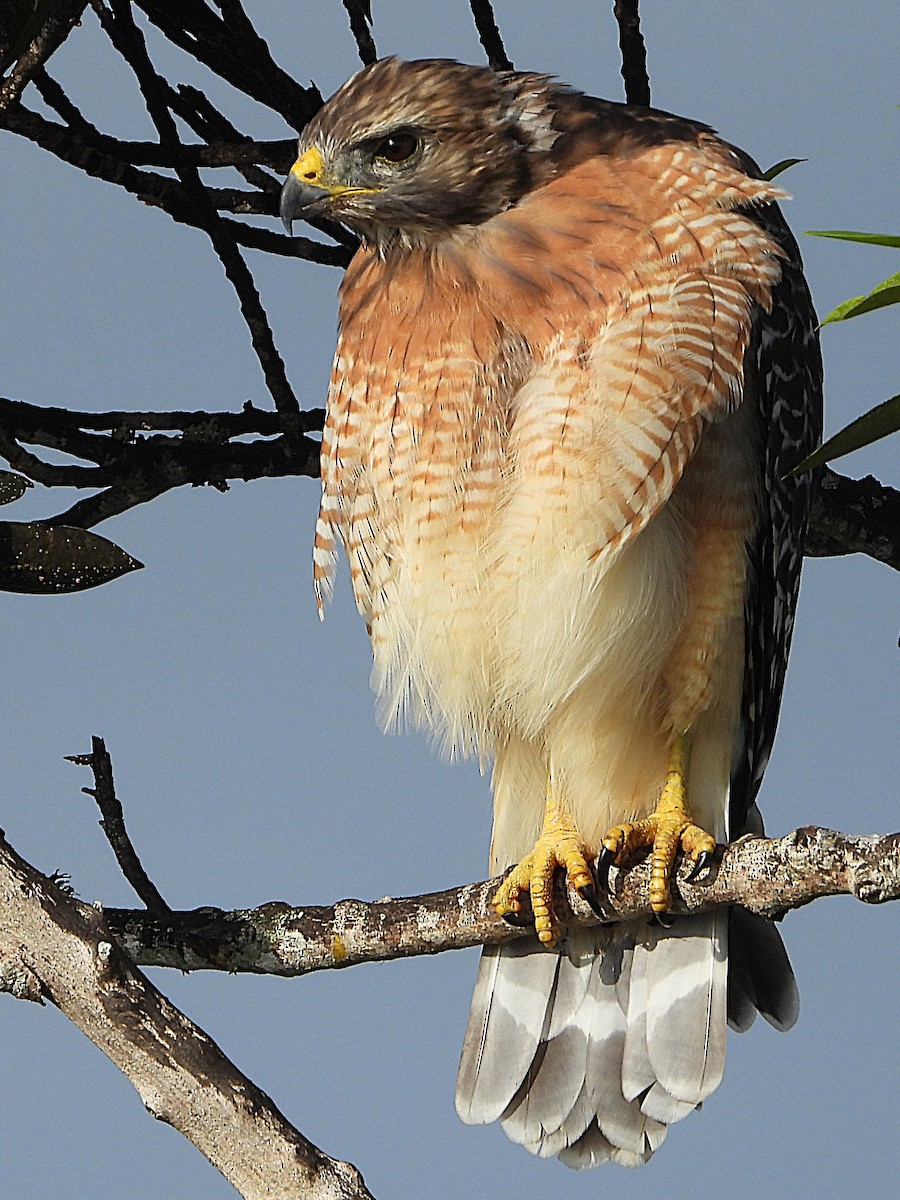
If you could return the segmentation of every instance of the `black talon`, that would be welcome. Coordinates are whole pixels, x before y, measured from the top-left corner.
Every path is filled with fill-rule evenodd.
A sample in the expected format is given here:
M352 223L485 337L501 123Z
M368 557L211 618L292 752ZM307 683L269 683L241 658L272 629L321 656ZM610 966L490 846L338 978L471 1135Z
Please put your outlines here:
M603 846L598 854L595 865L595 871L597 878L598 886L603 893L610 896L610 891L609 872L615 860L615 853L605 846Z
M694 865L686 876L687 882L693 882L712 861L712 854L707 851L703 851L695 861Z
M675 915L668 912L655 912L650 920L650 925L655 923L667 930L672 927L677 919Z
M509 912L501 914L503 920L510 925L519 928L525 928L533 925L533 917L524 913L514 912Z
M604 912L599 901L596 890L593 884L587 884L577 889L582 898L583 898L597 917L602 918L608 916Z

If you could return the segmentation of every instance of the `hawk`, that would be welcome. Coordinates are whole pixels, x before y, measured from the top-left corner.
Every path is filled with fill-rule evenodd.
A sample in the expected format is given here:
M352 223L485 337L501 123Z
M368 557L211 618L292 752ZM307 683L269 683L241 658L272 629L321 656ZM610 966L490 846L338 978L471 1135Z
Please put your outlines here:
M517 863L493 902L512 921L533 920L536 935L483 951L458 1077L457 1110L466 1123L500 1121L514 1142L575 1167L646 1162L668 1130L716 1089L723 1071L726 1021L743 1030L759 1012L780 1029L796 1020L798 992L775 927L740 910L601 928L563 927L551 900L557 869L596 903L595 882L645 848L652 857L652 908L666 912L675 857L684 852L701 871L715 843L762 829L755 799L773 740L792 629L810 495L809 476L790 473L819 440L821 377L815 318L796 245L775 203L782 196L748 157L705 126L663 112L593 99L539 74L488 70L447 60L381 60L348 81L306 126L281 199L283 220L324 215L355 230L362 242L341 283L340 326L322 445L322 497L313 553L319 607L329 598L339 545L348 554L355 597L372 639L374 684L385 723L421 725L446 749L493 761L492 872Z

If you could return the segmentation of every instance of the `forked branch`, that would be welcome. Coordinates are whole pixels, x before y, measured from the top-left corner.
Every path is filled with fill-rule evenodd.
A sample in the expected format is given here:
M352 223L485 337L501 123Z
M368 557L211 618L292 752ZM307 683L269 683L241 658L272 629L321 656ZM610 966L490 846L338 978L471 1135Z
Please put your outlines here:
M197 1147L246 1200L261 1200L275 1196L285 1200L372 1200L356 1167L330 1158L292 1127L267 1095L229 1061L215 1042L164 997L118 947L100 910L81 903L22 859L0 838L0 987L23 999L50 1000L128 1076L151 1115L175 1127Z

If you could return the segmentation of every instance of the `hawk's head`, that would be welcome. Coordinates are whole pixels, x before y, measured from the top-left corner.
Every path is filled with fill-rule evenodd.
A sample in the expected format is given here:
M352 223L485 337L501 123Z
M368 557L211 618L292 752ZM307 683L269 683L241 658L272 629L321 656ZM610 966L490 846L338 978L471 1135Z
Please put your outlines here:
M537 74L496 72L447 60L402 61L390 57L369 66L352 78L329 100L303 130L296 160L282 192L281 215L290 230L293 219L322 215L346 224L366 241L382 248L420 244L439 239L460 227L477 225L514 204L535 183L536 152L546 151L556 136L551 130L553 99L565 90Z

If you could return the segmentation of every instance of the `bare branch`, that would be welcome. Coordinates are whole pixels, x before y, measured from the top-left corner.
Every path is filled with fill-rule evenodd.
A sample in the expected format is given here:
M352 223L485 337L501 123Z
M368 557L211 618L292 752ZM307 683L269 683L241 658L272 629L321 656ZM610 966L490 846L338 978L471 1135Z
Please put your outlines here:
M626 102L630 104L649 106L651 102L650 84L646 63L646 50L640 27L639 0L615 0L614 13L619 29L619 41L622 63L621 72L625 85Z
M250 332L252 344L276 408L283 412L296 412L300 407L287 379L284 363L278 351L253 277L228 229L220 219L214 205L201 181L196 166L181 165L176 171L201 226L207 233L239 300L242 314ZM90 0L104 31L135 74L151 118L158 131L161 145L177 157L181 145L175 122L169 107L169 87L154 69L143 38L134 21L130 0L110 0L111 11L99 0ZM231 3L226 7L242 19L239 24L246 22L239 4Z
M817 490L806 552L811 557L827 557L861 552L900 571L900 492L885 486L871 476L856 480L842 476L826 467Z
M115 790L111 760L103 738L93 736L92 741L92 753L83 755L66 756L67 761L90 768L94 774L95 788L82 788L84 793L93 797L101 812L100 825L104 832L125 877L150 912L166 915L172 911L146 873L125 827L123 809Z
M48 15L10 74L0 85L0 114L17 103L25 87L52 54L62 43L79 20L86 6L87 0L60 0L49 7ZM19 5L16 11L17 17L27 13L27 6ZM6 69L7 62L0 58L0 74Z
M50 1000L128 1076L151 1115L175 1127L197 1147L246 1200L261 1200L275 1196L288 1200L372 1200L357 1168L328 1157L290 1125L268 1096L230 1062L213 1040L172 1005L129 960L109 933L100 911L78 902L20 858L4 840L0 838L0 986L10 982L13 994Z
M305 475L318 476L320 444L305 434L322 429L323 410L315 409L293 414L274 414L246 404L240 413L169 412L151 413L87 413L53 407L44 408L0 397L0 455L24 475L48 487L104 488L98 493L46 522L87 528L176 487L209 485L224 489L228 480ZM94 467L43 461L33 452L34 445L61 451L95 463ZM250 432L270 440L250 442L232 441ZM144 430L169 430L173 436L156 433L146 436L135 436Z
M220 17L201 0L136 0L138 5L168 40L209 68L225 82L281 115L294 130L300 131L322 104L322 97L317 87L303 88L274 62L265 42L255 31L236 0L220 4L224 14Z
M470 6L481 42L487 56L489 64L496 71L513 70L513 64L506 52L491 4L489 0L470 0Z
M108 909L105 916L116 936L141 965L168 966L184 970L209 969L295 976L319 970L508 941L528 934L528 930L504 923L489 903L503 876L491 880L419 897L369 902L346 900L333 906L295 908L277 901L255 909L230 912L208 908L156 917L140 911ZM778 839L746 838L718 851L714 862L695 883L687 880L690 864L682 865L673 892L673 915L706 912L724 904L736 904L767 917L775 917L826 895L849 894L871 904L900 898L900 835L856 837L808 826ZM649 900L649 861L625 871L612 871L612 893L603 903L605 919L610 922L652 916ZM561 913L572 912L581 924L599 923L585 901L572 890L557 897Z
M0 397L0 453L15 470L46 486L111 489L77 505L51 522L88 527L183 484L225 486L229 480L318 474L320 444L306 435L321 431L324 415L321 409L302 410L293 414L275 414L246 403L239 413L194 411L89 413L55 407L43 407ZM855 481L826 469L814 503L806 554L819 557L862 552L900 571L900 493L871 478ZM98 466L44 462L35 452L36 445L71 454ZM234 438L256 433L266 441L234 442ZM167 431L173 436L135 436L148 431Z
M160 209L180 223L202 229L206 226L187 199L182 185L176 180L131 166L127 156L129 143L119 143L102 135L95 136L48 120L25 108L19 106L1 115L3 127L32 141L57 157L91 176L121 187L149 206ZM327 245L307 238L287 236L222 218L222 223L231 237L240 245L289 257L294 257L333 266L346 266L353 254L346 245ZM255 191L209 188L209 197L218 209L249 214L276 216L277 196ZM178 152L188 164L196 158L202 166L202 148L181 145ZM156 159L162 159L161 165L176 165L171 149L157 151ZM115 145L125 146L122 159L109 151ZM222 150L223 166L230 155Z
M341 0L348 15L351 31L356 42L359 55L363 65L369 65L377 60L377 49L371 31L372 16L370 0Z

